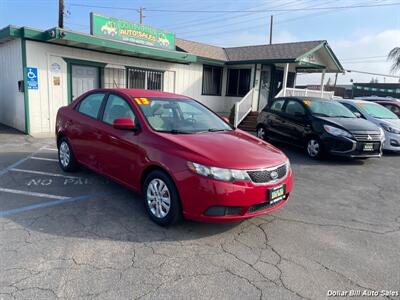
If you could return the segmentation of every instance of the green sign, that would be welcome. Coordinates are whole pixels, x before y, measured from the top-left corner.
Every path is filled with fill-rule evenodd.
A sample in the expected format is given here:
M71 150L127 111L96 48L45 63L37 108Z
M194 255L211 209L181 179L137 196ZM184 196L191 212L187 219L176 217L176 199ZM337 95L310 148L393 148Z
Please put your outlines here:
M166 49L175 50L175 33L157 29L147 26L123 20L99 15L91 13L91 34L93 35L107 38L121 41L134 43L154 47Z

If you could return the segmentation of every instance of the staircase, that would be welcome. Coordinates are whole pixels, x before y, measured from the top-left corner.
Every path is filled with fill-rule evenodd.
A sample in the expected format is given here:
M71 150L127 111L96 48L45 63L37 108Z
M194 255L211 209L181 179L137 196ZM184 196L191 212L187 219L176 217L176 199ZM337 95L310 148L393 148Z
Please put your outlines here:
M256 111L252 111L254 112L250 112L239 125L238 128L242 130L249 131L256 131L257 119L259 113Z

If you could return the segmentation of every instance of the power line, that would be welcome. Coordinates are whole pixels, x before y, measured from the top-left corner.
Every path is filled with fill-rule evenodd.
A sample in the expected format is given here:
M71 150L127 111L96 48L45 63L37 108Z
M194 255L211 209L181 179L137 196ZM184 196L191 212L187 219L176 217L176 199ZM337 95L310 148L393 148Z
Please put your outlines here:
M220 15L218 17L210 19L209 18L205 19L204 18L198 19L197 18L197 22L189 22L183 23L186 25L184 26L174 26L169 28L174 30L181 28L187 28L187 31L191 29L186 27L188 26L193 27L191 26L197 25L195 26L206 24L214 25L215 23L224 22L226 21L226 19L221 19ZM289 7L298 2L298 0L293 0L288 2L280 4L275 6L269 7L270 9L278 7ZM243 10L244 14L235 16L229 17L229 21L230 21L234 19L242 18L248 16L253 15L253 12L248 13L247 10ZM236 24L242 23L250 21L248 19L237 22L232 23L228 26L235 24ZM255 20L253 17L251 21ZM308 2L312 1L313 0L308 0ZM260 17L264 19L264 16ZM261 18L256 18L259 19Z
M385 74L369 72L356 70L346 69L348 70L344 70L347 72L352 73L358 73L372 75L382 76L396 78L400 78L400 76Z
M248 21L250 20L247 19L239 21L236 22L226 23L218 27L221 28L227 27L231 28L231 26L235 25L250 22ZM187 28L187 29L183 31L179 31L180 34L185 34L186 32L191 33L201 31L199 32L204 32L204 28L195 29ZM253 24L255 20L260 20L261 18L264 22L266 20L266 16L262 16L256 18L252 17L250 21L251 21ZM236 16L230 17L229 21L236 18L241 18L250 15L254 14L252 13L247 13L241 16ZM208 21L206 21L201 23L195 24L197 25L210 23L210 26L214 26L216 22L211 23ZM288 4L292 4L289 7L293 5L293 1L292 1L283 6L287 6ZM224 22L227 20L223 19L219 21L217 22ZM264 26L265 22L261 23L263 24L259 24L259 26ZM281 15L285 13L281 13L279 14L275 14L275 16ZM279 5L277 6L274 7L283 7L281 6L283 5ZM299 2L296 0L295 3ZM329 1L331 2L333 2L333 1Z
M400 4L399 2L397 3L380 4L362 5L336 6L328 7L299 8L285 9L277 9L255 10L249 10L245 12L254 13L277 12L284 12L307 11L339 9L365 8L380 7L399 6ZM176 13L209 13L213 14L226 13L243 13L243 10L183 10L161 9L146 9L146 11L151 12ZM127 10L133 10L137 11L139 8L122 7L102 6L73 3L69 6L83 7L98 8L106 9Z

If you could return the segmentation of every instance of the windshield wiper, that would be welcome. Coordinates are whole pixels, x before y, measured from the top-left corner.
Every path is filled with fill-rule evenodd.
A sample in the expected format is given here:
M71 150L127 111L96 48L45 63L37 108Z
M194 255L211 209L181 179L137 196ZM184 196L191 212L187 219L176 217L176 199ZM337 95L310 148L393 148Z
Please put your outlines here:
M312 113L313 115L327 117L331 117L331 116L321 113Z
M190 134L194 132L181 130L173 129L171 130L160 130L159 132L165 133L178 134Z
M215 128L212 128L208 129L208 132L214 132L227 131L227 129L221 129Z

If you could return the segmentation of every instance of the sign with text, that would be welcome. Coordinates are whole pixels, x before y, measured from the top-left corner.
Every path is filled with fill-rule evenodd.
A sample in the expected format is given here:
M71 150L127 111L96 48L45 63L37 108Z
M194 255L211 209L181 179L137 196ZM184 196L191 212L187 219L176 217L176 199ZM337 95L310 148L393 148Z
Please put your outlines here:
M38 88L38 69L35 67L26 67L26 81L27 87L28 89L37 90Z
M127 21L110 17L102 16L97 14L91 13L91 26L90 30L92 35L116 40L121 41L145 45L147 46L173 50L175 50L175 35L174 33Z

